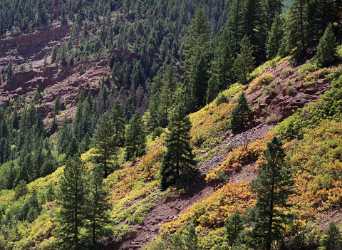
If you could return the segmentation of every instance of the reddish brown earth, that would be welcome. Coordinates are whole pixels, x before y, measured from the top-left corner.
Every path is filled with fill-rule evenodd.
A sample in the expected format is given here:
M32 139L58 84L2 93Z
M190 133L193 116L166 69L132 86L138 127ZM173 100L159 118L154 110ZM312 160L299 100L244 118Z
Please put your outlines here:
M14 79L11 84L0 81L0 105L8 102L19 96L27 98L32 98L38 87L44 88L40 108L48 118L51 111L56 97L60 96L66 107L66 110L59 119L71 118L74 112L78 94L82 89L86 89L96 91L99 86L99 81L110 74L110 70L107 60L98 60L79 63L67 67L63 67L50 62L51 60L50 55L53 47L58 46L69 39L69 28L65 26L54 25L49 28L45 28L32 33L5 38L0 40L0 71L4 67L11 63L14 69Z
M330 83L323 74L317 74L317 79L311 84L307 84L307 81L303 79L303 76L298 72L298 68L291 66L289 61L287 60L279 64L275 68L271 68L265 71L265 73L269 73L273 75L274 79L267 87L263 87L247 94L248 102L252 105L259 122L267 121L269 123L276 123L293 114L297 109L314 100L318 99L320 95L326 91Z

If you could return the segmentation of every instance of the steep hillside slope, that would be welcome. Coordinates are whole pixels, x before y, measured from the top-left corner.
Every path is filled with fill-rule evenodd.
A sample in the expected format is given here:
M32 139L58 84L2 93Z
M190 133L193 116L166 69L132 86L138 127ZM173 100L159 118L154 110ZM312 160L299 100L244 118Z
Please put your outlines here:
M266 144L274 135L278 135L286 142L285 147L290 164L294 171L296 192L290 199L293 205L292 209L298 218L298 222L287 230L289 235L312 224L318 230L326 228L328 221L342 222L341 209L342 197L340 192L342 187L341 176L341 109L342 70L341 65L328 68L318 68L309 62L299 67L292 67L287 58L283 59L278 58L263 65L251 74L252 79L249 85L235 84L221 93L217 99L197 112L189 115L192 125L191 138L200 171L203 177L193 188L190 194L170 189L164 192L159 189L159 170L164 149L165 132L154 140L149 139L147 153L134 162L122 162L122 166L105 180L106 188L109 192L109 200L112 207L111 212L110 235L103 240L108 249L168 249L169 240L176 234L182 234L184 228L191 222L195 224L200 246L207 250L222 245L224 230L223 224L226 218L235 211L244 211L254 204L255 196L250 190L249 184L256 176L263 159L262 153ZM6 190L0 191L0 211L2 227L0 237L0 246L6 249L53 249L56 243L55 232L57 204L55 198L58 194L56 185L64 167L60 167L55 173L28 184L26 189ZM247 99L255 115L253 128L241 134L233 135L228 126L232 111L236 104L238 97L243 91L246 95ZM96 155L96 150L91 149L80 157L88 169L93 166L92 160Z

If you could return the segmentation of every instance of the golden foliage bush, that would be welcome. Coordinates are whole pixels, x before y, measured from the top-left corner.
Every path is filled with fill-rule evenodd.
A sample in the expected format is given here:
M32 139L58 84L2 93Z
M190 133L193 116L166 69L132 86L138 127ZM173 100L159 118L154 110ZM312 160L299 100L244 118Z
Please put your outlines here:
M206 182L220 181L222 176L228 176L233 173L240 171L242 167L248 164L256 162L259 166L263 161L263 153L266 147L266 142L272 138L272 133L268 133L264 139L257 140L245 146L242 146L232 150L233 151L229 152L223 162L217 167L208 172L206 176Z
M292 145L289 146L288 156L290 165L293 169L295 173L295 183L296 195L292 197L292 203L297 206L298 211L305 217L314 217L321 212L331 209L341 207L342 203L342 128L342 122L324 120L315 128L305 130L303 140L299 141L292 141Z
M243 212L247 208L252 206L254 202L254 197L249 188L248 183L240 183L236 184L228 183L207 197L194 204L185 211L174 221L164 224L161 229L161 234L171 233L182 227L192 219L198 226L200 233L204 233L213 228L221 227L228 216L238 211Z
M218 106L216 101L214 101L203 108L197 112L190 114L190 120L192 124L191 134L192 142L195 146L199 147L203 145L209 146L214 142L215 144L215 135L227 129L228 123L229 118L232 111L235 106L235 100L243 90L243 86L240 84L234 84L220 94L230 101L221 103ZM212 142L209 141L212 140Z
M257 77L253 80L251 82L246 92L249 94L251 94L257 90L265 86L267 86L274 80L274 76L272 73L266 72Z

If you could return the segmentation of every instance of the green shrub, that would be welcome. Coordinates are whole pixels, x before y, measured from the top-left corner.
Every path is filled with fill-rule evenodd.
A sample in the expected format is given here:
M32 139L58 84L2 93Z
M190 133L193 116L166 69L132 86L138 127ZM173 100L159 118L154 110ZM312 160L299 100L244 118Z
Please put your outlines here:
M336 49L338 58L340 59L338 60L342 60L342 44L336 47L338 48Z
M215 104L216 102L217 107L218 106L224 103L228 103L229 102L229 98L222 93L220 93L216 99Z
M341 233L337 227L336 224L332 223L330 223L327 233L323 238L321 241L321 245L323 249L324 250L338 250L342 249L342 237Z
M301 74L304 74L316 71L319 68L317 64L313 61L310 61L302 65L298 68L298 72Z
M16 200L23 196L27 194L28 191L27 188L26 182L22 181L21 181L17 187L15 189L15 198L14 196L15 200Z

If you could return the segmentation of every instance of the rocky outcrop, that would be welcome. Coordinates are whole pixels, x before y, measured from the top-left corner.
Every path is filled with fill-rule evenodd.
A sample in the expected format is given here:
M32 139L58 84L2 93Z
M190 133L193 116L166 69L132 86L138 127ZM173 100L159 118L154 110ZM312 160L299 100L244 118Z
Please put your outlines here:
M81 62L70 66L64 67L58 65L50 62L50 55L53 47L58 46L69 39L69 26L52 25L51 27L42 28L32 33L9 37L0 40L0 71L10 63L13 65L13 76L10 82L5 82L0 80L0 104L3 105L11 100L21 96L27 99L31 99L38 88L43 89L42 99L40 101L40 110L42 110L46 117L49 117L52 109L54 101L58 95L64 103L66 110L63 114L63 118L71 118L74 112L78 94L83 88L92 91L97 91L100 80L104 78L110 74L109 64L107 60L98 60Z

